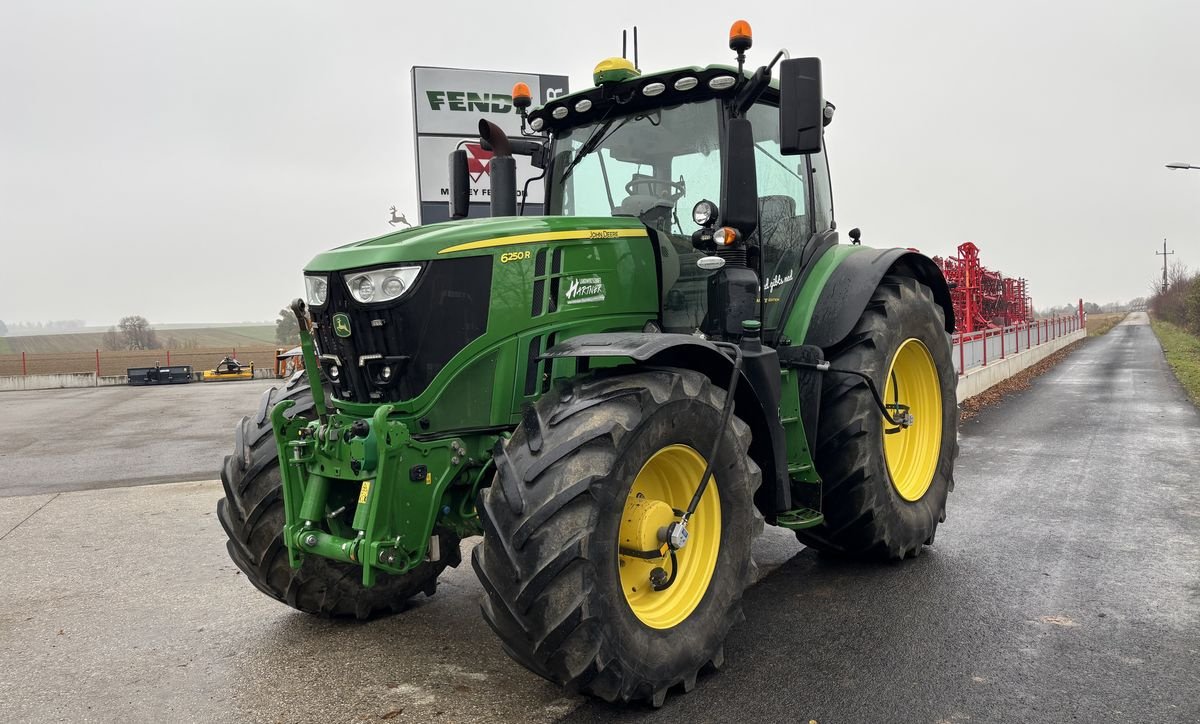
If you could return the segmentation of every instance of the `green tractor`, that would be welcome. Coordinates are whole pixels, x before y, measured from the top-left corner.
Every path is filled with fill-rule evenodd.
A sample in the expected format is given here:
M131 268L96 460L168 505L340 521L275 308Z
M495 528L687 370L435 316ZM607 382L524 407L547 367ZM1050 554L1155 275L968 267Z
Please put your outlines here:
M363 619L401 611L416 593L433 594L440 572L460 563L460 541L482 535L471 561L485 592L481 611L511 658L554 683L613 702L662 703L669 689L691 690L700 671L722 666L724 641L741 613L742 592L756 577L751 545L765 523L793 530L802 543L834 554L888 560L917 556L943 519L956 455L957 406L949 334L954 325L947 283L931 260L908 249L876 249L838 242L823 137L834 107L823 99L818 58L795 58L743 71L750 27L739 20L730 36L738 64L680 68L646 75L620 57L597 66L594 87L531 108L527 91L514 93L526 132L513 138L482 120L481 142L493 151L491 216L422 226L343 246L317 256L304 270L307 298L292 304L301 328L305 375L265 394L255 415L242 420L222 473L226 497L217 505L233 561L260 591L306 613ZM527 154L545 173L545 217L520 215L512 154ZM467 214L465 155L451 154L453 214Z

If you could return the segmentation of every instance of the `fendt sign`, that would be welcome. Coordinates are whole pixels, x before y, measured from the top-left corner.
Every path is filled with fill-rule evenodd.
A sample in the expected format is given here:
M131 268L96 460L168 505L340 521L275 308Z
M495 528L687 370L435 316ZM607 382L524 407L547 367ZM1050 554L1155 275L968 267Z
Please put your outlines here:
M490 200L490 167L492 154L479 146L478 122L482 117L496 124L512 137L520 135L520 118L512 104L511 89L516 82L523 82L529 85L535 104L543 104L569 92L567 76L426 67L412 67L412 78L420 216L422 225L449 219L449 153L457 148L465 148L468 154L468 170L471 181L471 216L486 216ZM542 214L543 185L539 179L528 184L529 202L524 213L532 215ZM518 194L525 188L526 181L537 177L541 171L532 167L527 157L517 156L516 161Z

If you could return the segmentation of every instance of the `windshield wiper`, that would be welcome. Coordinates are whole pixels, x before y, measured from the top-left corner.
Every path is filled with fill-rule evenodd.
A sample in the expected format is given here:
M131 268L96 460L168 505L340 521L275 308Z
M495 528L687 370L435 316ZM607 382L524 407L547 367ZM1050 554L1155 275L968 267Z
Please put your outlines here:
M563 172L560 181L564 181L585 156L593 152L599 146L603 139L605 133L614 121L611 120L596 127L588 137L581 145L572 159Z
M564 181L583 158L594 151L605 141L631 120L638 120L649 117L648 114L639 114L626 116L613 126L615 119L608 121L597 127L579 148L572 160L565 169L559 180Z

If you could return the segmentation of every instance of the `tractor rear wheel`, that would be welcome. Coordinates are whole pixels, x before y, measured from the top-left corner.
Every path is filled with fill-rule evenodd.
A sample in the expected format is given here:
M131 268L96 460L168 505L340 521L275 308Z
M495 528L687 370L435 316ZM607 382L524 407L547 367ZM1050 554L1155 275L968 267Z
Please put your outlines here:
M929 288L908 277L888 276L882 280L851 334L827 355L832 368L860 371L871 376L894 418L906 409L913 417L911 426L894 426L885 421L864 379L831 371L825 374L815 453L816 468L823 481L824 525L796 532L801 542L825 551L892 560L919 555L924 544L932 543L938 523L944 520L947 495L953 486L953 464L958 452L956 382L943 312Z
M473 565L487 593L481 611L513 659L552 682L613 702L644 700L661 706L670 687L691 690L702 667L722 665L724 642L733 623L743 619L740 598L755 575L750 545L763 526L753 501L762 474L748 455L750 428L734 416L724 432L720 428L725 392L696 372L678 369L646 369L595 375L567 382L538 401L536 430L523 425L494 451L498 473L492 485L480 492L478 505L484 529L483 542L474 549ZM715 435L723 434L712 477L688 525L687 543L670 556L660 533L687 508L699 484Z
M299 610L325 617L351 617L366 619L402 611L411 597L423 591L428 597L435 592L437 577L447 565L459 565L459 540L450 533L441 532L441 550L448 553L440 562L426 562L405 575L379 574L373 588L362 586L362 568L313 555L306 556L300 569L291 568L282 535L285 519L278 456L269 413L279 401L294 400L293 414L308 418L315 418L311 389L297 378L284 387L265 391L255 417L243 417L236 430L234 453L225 458L221 476L226 495L217 504L217 515L228 537L227 549L231 558L248 580L262 592Z

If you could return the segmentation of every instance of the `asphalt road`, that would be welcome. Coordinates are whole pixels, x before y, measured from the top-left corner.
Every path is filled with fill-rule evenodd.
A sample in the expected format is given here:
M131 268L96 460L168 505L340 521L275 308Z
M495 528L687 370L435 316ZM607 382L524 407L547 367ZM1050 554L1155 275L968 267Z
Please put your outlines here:
M111 387L11 392L0 393L0 497L51 493L109 487L210 479L218 475L224 456L232 449L234 426L243 415L254 414L261 393L276 381L250 380L234 382L185 384L156 387Z
M654 717L663 721L971 722L1200 722L1200 415L1173 378L1143 313L1086 344L1023 392L984 412L962 428L955 489L935 546L919 559L896 565L864 565L830 561L807 548L746 593L746 623L734 629L726 647L726 667L685 696L672 697ZM570 721L630 721L647 714L590 703L570 715Z
M695 721L942 722L1200 722L1200 417L1174 382L1148 326L1124 325L1086 344L1027 390L983 412L962 430L962 450L947 522L924 557L895 566L836 562L802 549L786 531L771 528L754 546L764 577L746 593L746 622L735 627L726 647L726 666L687 695L671 696L662 710L617 709L564 693L506 658L477 611L482 590L467 564L445 572L432 599L418 596L405 614L365 624L323 621L298 613L255 592L227 558L213 509L221 488L214 482L0 497L0 721L403 722ZM105 436L122 437L121 427L104 416L131 403L118 395L109 404L82 401L104 389L63 397L61 414L88 408ZM258 392L233 384L196 392L228 394L230 425ZM27 474L38 445L25 441L17 461L0 462L0 484L12 486L13 469ZM209 471L227 448L227 437L214 431L210 449L189 462ZM13 423L0 422L0 450L7 451ZM0 394L1 421L12 409ZM176 427L167 438L193 434Z

